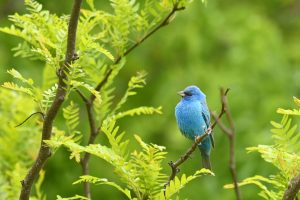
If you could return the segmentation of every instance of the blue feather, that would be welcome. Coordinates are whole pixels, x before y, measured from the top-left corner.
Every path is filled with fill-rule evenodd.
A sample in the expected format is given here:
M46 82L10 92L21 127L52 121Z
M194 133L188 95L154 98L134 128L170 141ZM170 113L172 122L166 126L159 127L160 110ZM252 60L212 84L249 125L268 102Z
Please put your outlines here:
M210 115L208 107L206 101L206 97L204 93L196 86L190 86L178 93L182 96L181 100L177 105L175 109L175 114L178 126L182 134L189 139L194 140L196 136L204 134L210 125ZM213 137L207 137L199 144L199 148L201 152L202 158L203 167L211 169L211 167L209 159L211 148L213 144Z

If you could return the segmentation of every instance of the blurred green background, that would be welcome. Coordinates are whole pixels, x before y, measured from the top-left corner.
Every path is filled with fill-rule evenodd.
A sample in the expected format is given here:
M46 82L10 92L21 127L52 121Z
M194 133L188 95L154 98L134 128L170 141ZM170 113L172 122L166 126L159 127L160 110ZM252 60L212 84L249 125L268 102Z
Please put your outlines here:
M292 103L292 96L300 97L300 1L294 0L268 0L236 1L208 0L205 5L198 0L192 3L187 9L179 13L170 25L160 30L128 56L126 66L121 72L115 85L117 96L121 96L126 88L127 82L136 71L144 70L148 72L147 86L139 92L138 96L132 97L127 105L128 108L143 105L163 106L163 115L128 118L120 121L121 128L127 132L127 137L132 140L133 148L136 144L132 135L138 133L147 142L152 142L167 147L168 154L164 166L164 172L169 173L167 162L178 158L192 143L181 135L177 127L174 116L174 108L180 98L175 93L190 84L198 85L206 94L210 109L218 111L220 107L219 86L230 87L229 101L237 132L236 145L236 155L238 175L239 180L257 174L268 175L277 170L264 162L257 154L247 154L245 147L271 143L270 120L279 120L279 116L275 112L277 107L290 107ZM233 190L223 190L223 185L231 182L228 166L228 144L227 137L216 127L215 132L216 147L212 153L212 160L213 170L216 176L197 179L180 192L181 196L191 199L234 199ZM57 194L64 196L71 196L77 193L82 194L82 186L72 184L81 173L80 166L69 160L69 153L62 148L48 162L46 166L46 180L42 187L50 200L54 199ZM17 45L20 41L13 37L0 33L0 83L9 80L6 70L13 67L21 71L26 77L31 76L37 83L41 82L43 63L14 57L10 49ZM24 6L22 0L0 0L0 27L6 26L10 24L7 19L7 15L17 12L24 13ZM106 186L92 186L94 199L125 199L118 191ZM95 157L91 162L91 174L100 177L108 177L112 180L116 179L108 165ZM71 1L40 1L44 4L44 8L59 15L70 13ZM181 168L181 172L191 174L200 167L200 154L196 152ZM241 189L243 199L258 199L256 187L246 186ZM82 123L82 130L88 131L88 125ZM102 1L96 1L97 7L101 8ZM101 142L101 135L96 142ZM83 112L82 118L86 118Z

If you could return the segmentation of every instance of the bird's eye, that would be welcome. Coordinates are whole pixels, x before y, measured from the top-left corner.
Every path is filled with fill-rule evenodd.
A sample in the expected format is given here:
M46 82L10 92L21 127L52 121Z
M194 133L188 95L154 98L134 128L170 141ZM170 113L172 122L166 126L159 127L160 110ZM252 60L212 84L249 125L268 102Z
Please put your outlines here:
M186 91L183 93L187 96L192 96L192 93L187 91Z

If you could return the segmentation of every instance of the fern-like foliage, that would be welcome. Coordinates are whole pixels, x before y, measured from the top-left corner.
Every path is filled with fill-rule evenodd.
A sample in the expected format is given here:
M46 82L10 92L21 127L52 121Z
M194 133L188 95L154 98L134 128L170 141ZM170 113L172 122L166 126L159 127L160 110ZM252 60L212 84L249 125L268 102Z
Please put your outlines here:
M248 152L256 152L260 153L263 159L273 165L279 170L277 174L268 176L268 178L256 175L256 176L244 179L239 185L240 186L251 184L253 184L259 187L261 191L258 194L265 199L282 199L284 192L287 187L290 180L299 173L300 169L300 156L299 152L300 148L299 137L300 139L300 134L297 130L299 126L293 122L291 116L298 116L298 109L288 110L280 108L276 112L282 115L282 120L278 122L271 121L271 125L274 127L271 130L274 141L274 145L259 145L256 147L251 147L247 148ZM300 100L294 96L294 101L297 106L300 106ZM233 188L233 184L229 184L224 186L227 188Z
M15 91L24 93L28 95L34 99L36 101L37 101L36 97L38 90L34 85L34 82L31 78L27 79L22 76L20 72L19 72L13 68L12 69L7 71L10 75L23 84L24 84L24 86L20 86L16 83L11 82L7 82L3 83L2 87L13 90Z
M116 113L118 114L113 115L108 118L110 120L117 120L127 116L144 115L161 114L162 114L162 108L161 106L156 108L152 107L142 106L140 107L131 109L126 111L120 112Z
M142 151L135 151L131 153L131 160L135 176L136 176L136 184L138 184L140 189L141 199L154 199L155 197L160 191L167 177L165 174L161 173L162 168L161 165L162 160L164 159L166 154L165 147L152 144L147 144L141 140L140 136L135 135L135 138L139 144L142 148Z
M63 108L63 115L66 121L66 124L68 129L69 135L77 135L81 133L77 130L77 128L79 124L79 112L80 110L78 106L72 101L71 101L69 106Z
M191 1L181 0L147 0L143 1L129 0L109 0L111 8L106 11L96 9L93 0L86 0L88 7L81 9L76 40L76 52L79 56L78 60L65 67L65 71L59 70L64 63L69 16L64 15L60 16L51 13L35 0L25 0L26 14L13 14L9 18L13 25L0 28L1 32L20 38L19 44L13 48L16 56L41 60L44 64L42 83L41 87L35 84L33 79L25 77L15 69L7 71L16 80L3 83L2 88L10 90L0 90L1 99L0 110L1 114L0 119L0 159L4 161L0 163L0 199L16 199L19 192L19 182L25 176L25 172L35 158L37 153L31 149L38 149L42 123L39 119L31 118L23 125L16 130L14 126L36 111L42 112L46 115L56 96L58 75L65 73L65 85L66 94L63 114L65 127L58 128L54 125L51 140L45 141L54 151L62 145L71 151L70 158L80 162L83 153L88 153L109 163L119 178L119 182L115 183L102 179L84 176L81 181L91 182L113 186L123 193L130 199L160 199L163 190L163 185L166 175L161 172L161 164L166 153L165 148L154 144L146 144L138 135L134 137L141 148L133 151L129 147L129 140L125 140L125 132L119 132L120 128L116 125L118 120L124 117L146 114L161 114L161 107L152 107L142 106L126 110L121 110L130 97L136 94L138 88L144 87L146 72L141 72L131 78L126 91L120 99L115 99L114 88L115 77L126 64L126 54L152 33L162 23L169 23L162 20L170 14L175 4L184 7ZM92 144L88 146L81 146L79 122L80 123L78 102L71 93L80 91L81 95L88 97L92 95L96 97L93 106L95 112L96 124L107 138L110 145ZM183 177L168 189L170 197L191 179ZM40 191L40 187L44 174L40 174L40 180L36 182L36 195L30 198L34 199L45 199ZM57 199L87 199L81 196L77 195L69 198L63 198L57 195ZM100 83L103 83L102 88L95 90ZM25 109L19 105L27 105ZM192 177L198 177L197 173ZM11 120L8 124L6 119Z
M21 178L25 176L27 169L33 162L37 154L37 150L40 143L39 141L41 128L41 121L35 117L35 120L31 119L21 126L17 128L14 127L21 122L31 113L35 112L35 104L28 95L24 95L23 93L17 93L11 90L0 89L1 104L0 105L0 122L1 124L0 129L0 199L11 200L18 199L20 191L20 184ZM40 185L43 180L43 172L42 172L39 179L36 183L36 195L32 195L31 199L35 200L39 199L44 200L45 198L40 189ZM24 110L24 105L26 105L26 110Z
M182 175L180 178L176 176L174 180L170 181L169 185L167 186L165 190L161 192L159 196L156 197L156 199L163 200L167 199L165 200L171 199L172 196L178 194L179 190L180 190L187 184L191 181L201 176L206 175L210 175L214 176L214 173L207 169L204 168L197 171L192 175L190 176L186 176L186 174L182 174ZM179 196L177 195L176 199L179 199Z
M29 57L42 60L50 64L50 65L58 67L60 62L63 58L63 54L65 46L61 44L65 43L67 30L67 22L68 18L66 16L58 17L54 14L50 14L49 11L42 10L42 5L35 1L31 0L26 0L25 3L27 9L30 14L21 15L17 14L12 15L8 18L15 24L8 28L1 28L0 31L22 38L24 42L19 44L15 49L17 55L24 57Z
M209 170L203 169L188 177L184 173L181 178L176 177L165 190L164 185L168 177L162 172L162 162L166 154L165 147L154 144L147 144L137 135L134 136L141 148L141 150L135 150L129 153L128 140L124 140L124 132L119 133L119 127L117 127L115 121L111 121L108 123L103 125L102 130L108 139L110 146L106 146L98 144L91 144L85 147L77 144L71 136L65 136L62 134L56 134L51 140L45 141L51 147L56 148L63 145L71 151L70 159L74 158L79 163L81 153L86 152L103 160L112 165L114 169L115 174L119 177L120 183L111 182L104 178L100 178L92 176L81 176L79 180L74 183L78 183L87 182L102 185L109 185L114 187L123 193L129 199L139 199L137 200L149 199L158 200L169 199L185 186L190 181L204 174L209 174L213 175Z
M41 101L40 107L43 112L45 113L51 105L53 101L56 94L56 92L58 85L56 84L55 83L52 87L47 90L44 91L42 95L43 97Z
M121 108L121 107L127 100L129 96L132 96L137 94L138 93L134 90L138 88L143 88L146 83L145 80L146 73L144 72L140 72L135 76L131 77L130 81L128 83L128 87L124 95L115 107L113 111L110 113L114 113Z
M125 194L128 199L131 199L133 200L137 198L132 198L130 190L129 190L125 188L125 189L121 187L117 184L113 182L111 182L104 178L98 178L93 176L87 175L83 175L85 176L80 176L80 179L74 182L73 184L76 184L86 182L98 185L108 185L113 187L117 189L124 194Z

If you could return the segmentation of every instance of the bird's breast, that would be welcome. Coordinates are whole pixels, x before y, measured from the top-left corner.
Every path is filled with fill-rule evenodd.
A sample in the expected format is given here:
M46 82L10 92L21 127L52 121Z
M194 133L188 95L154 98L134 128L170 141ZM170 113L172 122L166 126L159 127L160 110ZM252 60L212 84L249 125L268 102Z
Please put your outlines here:
M176 118L179 128L182 133L183 134L190 139L194 140L195 136L203 134L205 131L205 122L202 116L202 107L201 103L197 101L193 102L187 102L181 101L181 102L177 104L175 111Z

